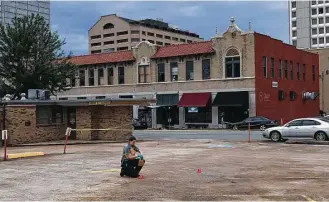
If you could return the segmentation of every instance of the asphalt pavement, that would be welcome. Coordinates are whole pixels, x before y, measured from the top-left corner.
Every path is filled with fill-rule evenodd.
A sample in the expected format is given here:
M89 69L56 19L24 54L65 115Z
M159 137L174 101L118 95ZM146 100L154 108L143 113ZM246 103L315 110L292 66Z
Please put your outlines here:
M214 140L233 141L248 141L248 131L243 131L223 130L135 130L133 134L137 139L144 140L154 140L177 139L210 139ZM262 136L262 131L251 131L251 140L254 141L265 140Z

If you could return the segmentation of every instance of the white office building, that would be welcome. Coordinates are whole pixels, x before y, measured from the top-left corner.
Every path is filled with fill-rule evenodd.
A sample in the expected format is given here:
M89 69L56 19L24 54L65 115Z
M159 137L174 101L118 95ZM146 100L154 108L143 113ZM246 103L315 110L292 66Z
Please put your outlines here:
M0 22L3 23L11 23L13 18L16 16L20 17L34 13L35 14L39 14L44 17L47 22L50 23L50 1L37 1L33 0L29 1L8 1L0 0Z
M289 37L290 43L298 48L322 48L329 47L329 1L318 0L308 1L303 1L289 0Z

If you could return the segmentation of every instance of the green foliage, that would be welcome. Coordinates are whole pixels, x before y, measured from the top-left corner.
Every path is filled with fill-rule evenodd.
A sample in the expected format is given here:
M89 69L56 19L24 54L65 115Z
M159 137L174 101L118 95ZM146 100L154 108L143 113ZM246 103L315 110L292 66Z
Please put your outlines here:
M66 81L67 78L70 79L74 78L77 67L69 61L71 54L67 55L66 56L62 48L66 41L61 40L57 32L52 32L42 16L33 14L32 15L14 19L12 25L0 25L0 77L6 79L1 82L0 89L0 96L7 94L14 94L16 99L22 93L27 93L29 89L42 89L49 90L53 95L57 92L66 90L70 87Z

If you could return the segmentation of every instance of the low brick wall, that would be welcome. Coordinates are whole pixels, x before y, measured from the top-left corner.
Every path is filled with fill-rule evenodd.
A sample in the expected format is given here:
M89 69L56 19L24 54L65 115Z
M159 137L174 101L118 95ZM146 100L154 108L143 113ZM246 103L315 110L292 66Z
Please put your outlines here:
M89 106L87 107L77 107L76 111L77 117L77 129L104 129L111 128L117 130L97 131L89 131L77 132L77 140L107 140L118 141L127 140L132 134L131 128L132 112L132 106Z

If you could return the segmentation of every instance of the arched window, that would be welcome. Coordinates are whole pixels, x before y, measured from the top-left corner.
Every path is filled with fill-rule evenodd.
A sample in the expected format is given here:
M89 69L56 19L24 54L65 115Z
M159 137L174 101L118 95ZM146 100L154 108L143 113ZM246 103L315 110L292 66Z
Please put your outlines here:
M104 29L110 29L114 28L114 25L112 23L108 23L104 25L103 28Z
M233 78L240 77L240 57L239 53L235 48L231 48L226 52L225 61L225 77L228 78Z

